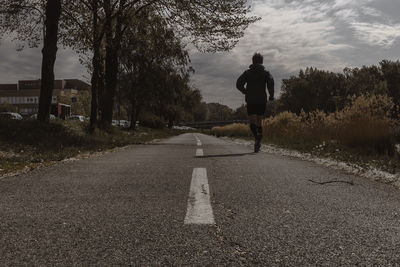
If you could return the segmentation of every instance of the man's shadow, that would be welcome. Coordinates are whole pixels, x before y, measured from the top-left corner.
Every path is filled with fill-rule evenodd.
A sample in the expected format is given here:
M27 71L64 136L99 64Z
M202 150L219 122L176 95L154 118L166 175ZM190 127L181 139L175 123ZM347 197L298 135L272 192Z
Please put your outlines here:
M246 153L227 154L213 155L196 156L194 157L199 158L214 158L231 157L237 157L249 155L254 155L257 153L251 152L248 152Z

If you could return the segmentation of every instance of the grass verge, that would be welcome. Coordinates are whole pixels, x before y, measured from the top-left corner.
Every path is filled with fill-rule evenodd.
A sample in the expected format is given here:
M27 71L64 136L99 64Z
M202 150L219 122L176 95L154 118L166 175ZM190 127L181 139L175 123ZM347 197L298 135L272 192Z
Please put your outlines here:
M182 133L182 131L166 129L158 130L140 127L135 131L122 130L116 127L109 133L97 130L94 134L87 134L87 124L75 121L57 121L46 124L41 124L35 121L0 120L0 176L25 169L32 169L39 166L48 165L61 161L65 159L75 157L81 154L99 152L128 145L144 143L156 139L166 138L172 136Z

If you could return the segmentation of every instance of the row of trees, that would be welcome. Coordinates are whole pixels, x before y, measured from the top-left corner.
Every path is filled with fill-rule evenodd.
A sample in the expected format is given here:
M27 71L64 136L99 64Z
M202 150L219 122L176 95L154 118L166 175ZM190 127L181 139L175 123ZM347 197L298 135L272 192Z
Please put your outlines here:
M43 43L43 54L41 79L42 83L39 107L38 120L48 122L54 77L54 64L56 59L58 43L70 47L79 53L82 62L87 65L91 73L92 96L90 125L92 130L98 125L103 128L109 128L113 117L114 101L116 97L123 98L128 104L133 121L143 109L151 110L167 119L170 124L187 110L193 107L192 103L201 101L199 91L190 87L190 68L188 68L189 58L182 42L190 42L200 50L209 52L229 50L234 47L248 25L259 18L248 17L249 8L246 4L246 0L81 0L74 1L56 0L0 0L0 28L2 35L14 36L19 41L26 41L31 46L37 46Z
M207 103L203 102L193 110L193 121L216 121L239 120L247 120L248 116L247 115L247 109L245 105L243 105L234 110L227 106L219 103Z
M190 74L193 70L188 66L189 58L187 51L183 47L181 39L175 34L173 30L165 26L163 18L157 15L153 10L148 10L140 19L137 23L133 24L127 29L126 38L121 46L121 52L124 56L120 59L119 84L117 93L120 104L127 106L131 117L132 121L136 121L143 112L149 112L167 121L169 126L172 127L174 121L183 119L188 114L190 114L195 107L200 104L201 96L199 90L193 89L190 85Z
M328 113L343 109L346 105L350 103L353 97L357 97L363 95L387 95L391 97L396 105L400 106L400 61L392 61L384 60L377 66L364 66L361 68L348 68L344 69L343 73L336 73L320 70L313 68L308 68L304 71L300 71L298 76L283 80L282 87L282 94L280 100L275 103L271 103L269 107L272 114L278 111L290 111L298 114L303 110L306 112L311 112L317 110L322 110Z

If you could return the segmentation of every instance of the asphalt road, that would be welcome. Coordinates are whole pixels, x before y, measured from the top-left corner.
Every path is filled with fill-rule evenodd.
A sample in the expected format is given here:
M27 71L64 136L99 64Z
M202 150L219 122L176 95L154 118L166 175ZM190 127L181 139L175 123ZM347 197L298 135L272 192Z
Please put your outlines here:
M308 162L264 153L252 154L248 147L235 144L209 136L198 134L186 134L154 144L134 146L124 150L89 159L66 163L14 177L0 179L0 266L125 266L184 265L207 266L236 265L281 266L400 266L400 191L391 187ZM342 180L355 182L353 186L342 182L322 185L310 183L309 178L318 181ZM203 156L196 157L197 149L202 149ZM194 180L195 172L201 176L201 180Z

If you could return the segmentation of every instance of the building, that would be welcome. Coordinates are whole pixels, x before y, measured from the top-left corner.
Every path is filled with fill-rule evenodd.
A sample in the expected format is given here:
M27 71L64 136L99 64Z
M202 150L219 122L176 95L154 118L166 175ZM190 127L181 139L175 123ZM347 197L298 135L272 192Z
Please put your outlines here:
M18 112L23 115L27 115L36 114L38 110L41 82L40 80L21 80L16 84L0 84L0 103L8 103L16 106ZM85 90L90 91L91 87L89 84L77 79L65 79L61 80L55 80L52 101L52 105L60 102L67 97L71 98L71 102L76 102L79 91Z

